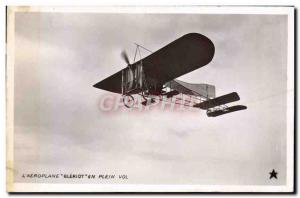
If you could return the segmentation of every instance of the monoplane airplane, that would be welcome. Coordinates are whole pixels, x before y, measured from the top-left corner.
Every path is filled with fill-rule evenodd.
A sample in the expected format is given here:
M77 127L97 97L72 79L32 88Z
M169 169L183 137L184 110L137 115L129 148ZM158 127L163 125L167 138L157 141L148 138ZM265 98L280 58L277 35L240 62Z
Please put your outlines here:
M150 105L155 102L157 95L160 101L164 98L171 98L180 94L187 95L196 98L195 102L191 106L199 109L206 110L207 116L214 117L229 113L236 111L247 109L247 106L239 105L229 107L225 104L240 100L239 95L235 92L230 93L219 97L215 97L215 86L207 84L192 84L174 79L206 65L212 60L215 52L215 48L213 42L205 36L198 33L190 33L181 37L146 57L142 58L140 54L140 48L147 49L138 44L135 52L134 63L131 64L127 55L123 50L122 56L128 66L123 69L92 86L115 93L122 94L124 105L129 108L133 106L128 101L134 101L133 95L137 94L142 96L144 100L141 104L146 105ZM141 57L135 62L138 53Z

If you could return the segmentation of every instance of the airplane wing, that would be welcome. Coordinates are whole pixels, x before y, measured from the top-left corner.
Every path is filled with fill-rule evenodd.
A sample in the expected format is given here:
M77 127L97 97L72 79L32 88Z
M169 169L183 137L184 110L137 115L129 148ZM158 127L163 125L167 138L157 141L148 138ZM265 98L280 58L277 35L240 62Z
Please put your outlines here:
M136 65L142 63L145 75L146 81L151 84L162 85L178 77L208 64L212 59L214 55L215 49L212 41L203 35L196 33L190 33L181 37L146 57L132 64L132 67L136 67ZM122 75L122 70L118 72L94 85L94 87L117 93L121 93Z
M149 82L154 81L158 84L164 85L163 84L180 76L190 72L208 64L212 59L214 55L215 49L212 41L203 35L196 33L191 33L183 36L155 52L144 58L142 61L146 78Z
M121 94L122 92L122 70L118 72L97 83L94 85L92 86L99 89L101 89L112 92Z

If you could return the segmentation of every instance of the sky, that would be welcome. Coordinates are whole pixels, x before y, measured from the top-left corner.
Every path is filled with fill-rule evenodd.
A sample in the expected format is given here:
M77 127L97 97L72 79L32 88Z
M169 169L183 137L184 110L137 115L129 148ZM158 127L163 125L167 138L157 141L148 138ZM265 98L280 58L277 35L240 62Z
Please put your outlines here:
M286 134L287 54L287 16L280 15L162 14L114 14L80 13L21 13L16 13L15 26L14 105L14 165L16 182L124 183L129 184L174 184L259 185L284 185L286 181ZM241 99L237 104L246 105L249 109L213 118L206 117L205 111L184 111L176 112L155 110L143 112L128 111L124 106L117 112L105 112L99 108L99 101L110 93L91 86L127 66L120 56L121 50L126 50L132 62L135 49L134 43L138 43L153 51L157 50L176 39L190 32L200 33L211 39L215 46L215 56L208 65L178 78L189 83L203 83L215 85L217 96L236 91ZM54 173L127 174L128 180L62 180L25 179L20 176L25 173ZM274 169L279 173L278 180L269 180L269 174Z

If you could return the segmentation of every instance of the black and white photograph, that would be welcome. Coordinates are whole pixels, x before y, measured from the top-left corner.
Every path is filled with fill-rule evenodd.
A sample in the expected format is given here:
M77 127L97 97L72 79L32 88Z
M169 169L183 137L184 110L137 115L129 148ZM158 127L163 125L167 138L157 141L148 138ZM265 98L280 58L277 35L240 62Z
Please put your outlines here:
M6 66L7 150L7 192L294 192L294 7L209 6L121 7L44 7L8 6L7 11L7 62Z

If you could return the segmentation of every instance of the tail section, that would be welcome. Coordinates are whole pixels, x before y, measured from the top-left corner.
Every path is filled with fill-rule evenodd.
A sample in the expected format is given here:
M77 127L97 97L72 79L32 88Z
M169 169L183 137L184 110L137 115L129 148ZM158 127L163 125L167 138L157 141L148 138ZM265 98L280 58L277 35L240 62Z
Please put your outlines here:
M228 94L211 99L209 99L203 102L195 104L194 107L199 108L205 110L207 110L207 116L210 117L216 117L225 114L247 109L247 107L242 105L238 105L229 107L228 108L225 104L237 101L241 100L240 99L239 95L235 92L233 92Z
M221 96L213 99L209 99L201 103L195 104L194 107L197 107L206 110L210 108L211 108L225 104L232 102L234 102L240 100L240 98L236 92L232 92L232 93Z
M208 110L207 112L207 116L210 117L216 117L224 114L231 113L233 112L247 109L247 107L242 105L237 105L235 106L229 107L222 109L212 111Z

